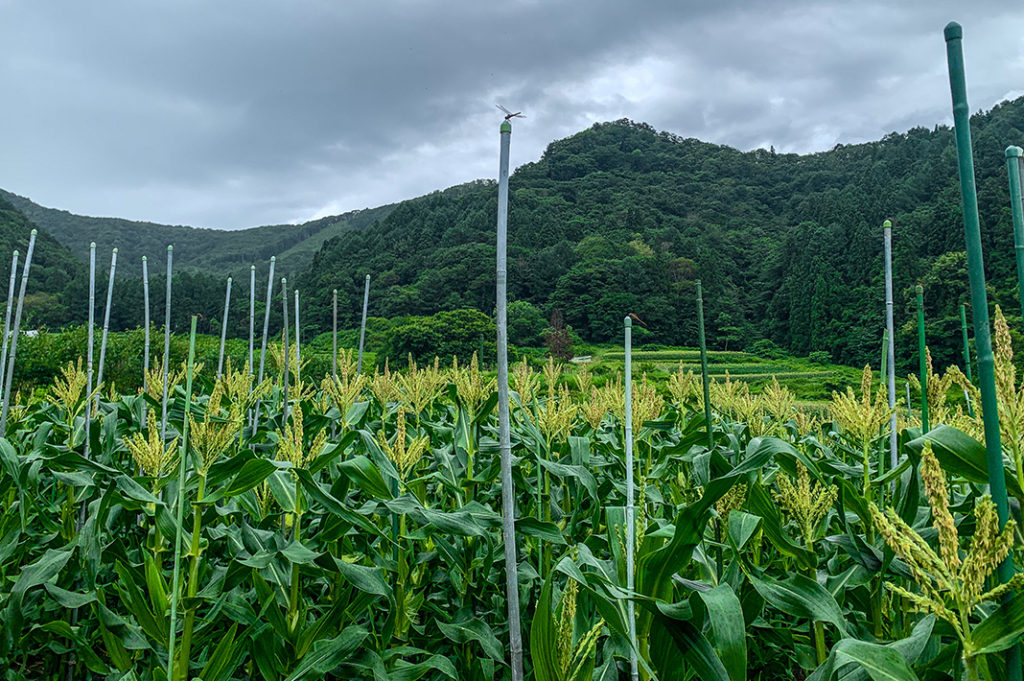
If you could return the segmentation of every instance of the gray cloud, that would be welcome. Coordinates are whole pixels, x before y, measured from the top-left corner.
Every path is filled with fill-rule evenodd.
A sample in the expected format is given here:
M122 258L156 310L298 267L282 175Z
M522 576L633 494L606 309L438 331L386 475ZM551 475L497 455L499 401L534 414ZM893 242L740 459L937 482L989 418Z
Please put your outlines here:
M480 177L496 176L497 101L526 110L529 117L515 125L513 163L537 159L547 143L599 121L630 117L679 134L747 149L773 144L778 150L808 152L877 138L888 132L950 120L942 26L951 18L963 22L972 109L986 108L1024 88L1024 12L1008 3L980 0L965 8L954 2L860 2L546 1L360 2L239 0L158 2L117 0L89 3L0 0L0 93L0 186L48 205L83 213L225 228L294 221L391 202Z

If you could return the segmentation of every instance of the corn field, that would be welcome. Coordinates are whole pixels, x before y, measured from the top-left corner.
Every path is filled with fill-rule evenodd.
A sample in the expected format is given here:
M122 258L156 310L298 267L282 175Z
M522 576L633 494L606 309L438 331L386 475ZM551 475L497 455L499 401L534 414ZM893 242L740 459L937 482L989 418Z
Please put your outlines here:
M153 366L139 394L117 394L100 385L89 395L82 363L68 365L50 389L16 397L0 452L0 662L6 679L505 679L510 674L501 526L495 381L475 364L428 365L361 375L351 352L339 353L336 376L312 377L281 344L270 347L267 378L259 383L248 367L169 367L167 437L161 437L162 366ZM614 380L598 387L584 367L531 366L523 362L510 371L520 606L524 615L527 677L539 681L628 679L631 643L627 603L635 605L636 652L641 679L999 679L1006 652L1024 631L1024 603L1016 593L1020 575L1002 586L991 576L1020 543L1013 519L1001 530L986 490L980 411L966 412L961 390L978 405L976 388L955 368L928 381L932 428L927 434L899 403L899 466L887 467L890 410L868 367L860 390L835 394L826 413L805 414L777 381L760 394L729 378L711 382L712 423L704 421L700 376L682 367L662 387L636 376L631 406L637 488L635 523L635 589L627 589L623 386ZM1015 377L1007 322L996 314L996 364L1009 489L1018 502L1024 494L1024 391Z

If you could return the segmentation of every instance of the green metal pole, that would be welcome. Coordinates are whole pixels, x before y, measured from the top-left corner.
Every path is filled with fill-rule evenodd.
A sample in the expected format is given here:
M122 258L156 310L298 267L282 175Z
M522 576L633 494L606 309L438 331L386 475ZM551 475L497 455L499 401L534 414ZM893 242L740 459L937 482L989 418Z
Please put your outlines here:
M952 21L944 30L954 118L959 177L961 189L967 258L984 427L988 476L991 496L996 506L1000 525L1005 525L1008 518L1008 503L998 416L998 403L995 385L994 366L977 199L962 47L963 27ZM1006 676L1007 681L1022 681L1022 670L1019 644L1008 650ZM1015 571L1012 554L999 567L999 578L1004 584L1011 579Z
M708 366L702 291L702 282L698 279L696 283L696 295L699 341L702 377L704 410L708 442L708 447L712 449L714 445L713 438L710 396L710 380Z
M960 313L963 347L963 355L964 373L969 383L973 383L970 354L968 330L966 316L966 303L961 303L960 308ZM974 409L969 395L965 395L969 415L974 418Z
M1022 203L1020 165L1020 159L1024 153L1019 146L1009 146L1005 152L1009 184L1014 235L1014 247L1017 270L1018 292L1022 307L1022 316L1024 316L1024 212L1022 212Z
M923 286L918 284L916 288L916 297L918 329L919 375L921 387L921 412L922 432L926 432L930 429L929 424L927 389L927 374L926 341L924 319L923 294Z

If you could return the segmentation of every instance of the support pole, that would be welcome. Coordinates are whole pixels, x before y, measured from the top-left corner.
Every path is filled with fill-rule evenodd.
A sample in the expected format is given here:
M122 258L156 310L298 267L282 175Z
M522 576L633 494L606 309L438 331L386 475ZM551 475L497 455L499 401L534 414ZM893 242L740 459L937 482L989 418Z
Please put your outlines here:
M968 331L966 316L966 303L961 303L959 307L961 325L963 349L963 357L964 373L969 383L973 383ZM968 412L971 417L974 417L974 408L970 397L965 390L965 396Z
M173 245L168 245L167 250L167 261L165 307L164 342L163 365L162 369L163 377L161 425L161 441L166 443L167 420L169 389L170 341L171 337L171 306L173 251Z
M338 355L337 338L337 314L338 306L337 289L332 290L332 377L337 378L337 359Z
M961 193L973 321L984 422L986 454L990 493L996 507L1000 525L1004 526L1008 518L1008 504L998 417L998 401L996 393L990 325L977 201L973 156L962 47L963 27L952 21L944 30L946 43ZM1007 652L1007 666L1004 678L1008 681L1021 681L1022 673L1019 643ZM1015 571L1012 554L999 567L999 580L1005 583L1013 577Z
M96 259L96 243L91 241L90 249L88 295L88 300L87 359L87 387L86 402L84 410L85 414L85 454L87 459L90 451L91 420L92 412L92 400L87 397L93 393L94 367L94 337L95 315L95 281Z
M370 281L370 276L368 273L365 278L364 294L358 351L357 366L357 374L361 374L365 337L368 307L368 300Z
M142 255L142 262L144 322L144 342L143 365L143 390L148 389L148 379L147 372L149 368L150 342L150 312L149 289L148 268L147 257ZM145 415L143 412L143 422L145 422Z
M6 362L10 332L10 327L14 304L14 291L15 287L19 254L19 250L14 250L12 254L11 270L9 284L3 332L2 348L0 348L0 386L4 385L4 378L6 370Z
M255 306L255 265L251 265L250 270L250 291L249 310L248 359L248 367L250 376L254 375L255 368L254 365L254 340Z
M102 385L104 374L106 346L109 332L109 323L112 304L113 290L117 256L117 247L112 249L110 269L108 275L108 288L105 306L103 326L101 337L99 364L97 379L97 386ZM96 401L97 409L99 405L99 398L97 397Z
M895 368L894 329L893 273L892 266L892 224L890 220L885 220L883 224L884 251L885 295L886 338L886 374L888 405L891 411L889 444L890 448L890 469L894 469L897 465L898 458L897 447L897 417L895 412L896 396Z
M217 371L216 377L219 379L223 372L223 368L225 349L228 317L232 284L232 278L228 277L227 282L224 308L222 320L222 324Z
M631 319L627 316L624 320L624 418L626 474L626 586L631 594L635 587L634 561L635 527L634 489L633 468L632 385L631 346ZM637 639L636 634L635 607L632 600L627 600L627 614L630 649L630 676L633 681L638 679Z
M921 413L922 433L927 433L930 429L928 406L928 382L927 359L923 298L923 286L919 283L916 288L916 299L918 330L919 376L921 388Z
M1009 185L1011 210L1013 224L1014 248L1017 269L1018 295L1021 302L1022 312L1022 319L1024 319L1024 212L1022 212L1022 201L1020 159L1024 153L1019 146L1009 146L1005 151Z
M296 379L297 383L301 381L301 357L300 334L299 298L299 292L296 288L294 292L294 307L295 329L296 357Z
M696 292L698 331L701 363L703 398L708 445L709 449L714 448L714 440L711 415L710 386L704 318L702 288L702 282L698 279L696 283Z
M7 359L7 367L4 378L4 387L2 411L0 415L0 436L6 437L6 428L10 402L10 396L13 378L18 340L20 329L20 324L27 284L37 233L37 229L31 230L24 266L22 273L18 300L14 315L14 319L10 344L10 353Z
M290 355L288 325L288 306L287 283L286 278L281 278L282 305L283 321L282 331L283 337L283 390L281 431L283 433L287 423L289 402L289 367Z
M510 140L512 128L507 120L500 126L500 152L497 221L497 252L496 285L498 392L499 442L502 509L502 525L510 647L510 665L513 681L523 681L523 655L516 549L514 484L512 474L509 415L507 337L507 224ZM360 362L362 353L369 279L367 274L362 328L360 338Z

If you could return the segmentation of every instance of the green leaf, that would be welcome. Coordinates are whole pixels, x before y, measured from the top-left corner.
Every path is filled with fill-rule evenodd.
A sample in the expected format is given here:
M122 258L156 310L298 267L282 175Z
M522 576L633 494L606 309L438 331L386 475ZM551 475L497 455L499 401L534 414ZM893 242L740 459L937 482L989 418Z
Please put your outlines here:
M353 625L346 628L336 637L315 646L313 651L305 656L300 663L284 681L297 681L301 679L318 677L333 670L355 652L370 634L362 627Z
M530 642L529 651L536 681L561 681L557 661L556 638L556 628L551 605L553 580L548 579L542 588L536 607L530 630Z
M234 496L253 488L260 484L279 467L267 459L258 458L246 462L232 480L223 493L226 497Z
M764 576L758 577L751 573L747 575L756 590L770 605L787 614L811 620L831 623L845 636L847 635L846 624L840 607L831 594L817 582L799 574L788 575L785 579L777 580Z
M238 624L236 622L220 640L202 670L200 677L203 681L221 681L228 678L238 665L238 660L232 665L232 656L239 642L235 640Z
M48 583L43 585L48 594L52 597L62 606L66 608L72 609L84 606L97 600L95 592L83 594L73 592L65 590L53 584Z
M707 639L690 622L673 619L655 610L650 636L650 657L661 681L681 681L692 677L687 674L687 666L693 678L703 681L733 681L724 665Z
M741 604L732 587L727 584L721 584L712 590L697 592L707 609L713 637L715 651L725 667L732 681L747 681L747 656L745 624Z
M565 545L567 542L555 523L542 521L532 517L525 517L516 520L515 524L517 532L524 535L542 539L546 542L558 545Z
M833 649L832 654L835 658L835 669L837 670L849 664L857 664L864 670L873 681L918 681L918 678L902 655L897 651L882 645L850 638L846 638L838 642Z
M373 497L381 499L393 499L393 494L377 467L364 455L359 455L341 462L338 467L341 473L346 476L352 481L353 485Z
M931 443L933 451L947 473L955 474L977 484L988 484L988 470L985 446L970 436L957 429L940 424L924 435L909 442L907 446L920 453L926 441ZM1014 473L1008 471L1006 475L1006 483L1009 493L1023 499L1024 495Z
M1024 599L1019 592L1013 592L1002 604L973 629L970 640L977 654L985 654L1000 651L1009 647L1019 640L1024 631Z

